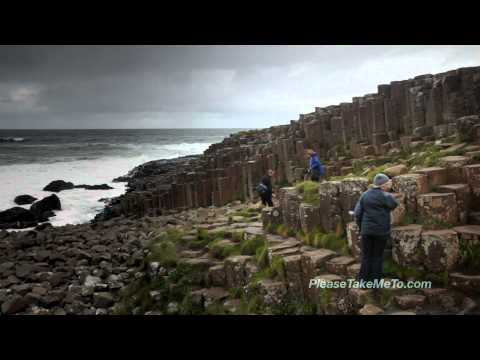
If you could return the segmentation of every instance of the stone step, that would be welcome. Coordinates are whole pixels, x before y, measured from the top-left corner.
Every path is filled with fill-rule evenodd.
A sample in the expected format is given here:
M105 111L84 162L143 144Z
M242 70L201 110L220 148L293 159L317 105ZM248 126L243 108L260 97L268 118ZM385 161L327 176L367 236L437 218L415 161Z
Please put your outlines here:
M457 224L458 216L456 197L454 193L444 193L433 192L419 195L417 199L417 208L420 216L425 219L431 219L448 223L449 224Z
M480 225L464 225L466 226L462 226L454 227L453 230L457 232L459 237L460 241L480 243Z
M447 156L439 159L439 165L445 167L447 170L447 184L464 183L465 179L463 171L463 166L468 165L471 161L471 157L461 156Z
M437 186L443 185L447 183L447 169L442 167L428 167L430 168L425 168L417 170L414 173L422 174L427 176L428 186L429 184L430 190L431 189Z
M480 294L480 274L470 275L459 272L454 272L449 275L450 285L453 287L469 294Z
M353 264L356 260L352 257L346 256L340 256L331 259L326 262L325 265L326 269L331 273L339 275L347 275L347 270L348 266Z

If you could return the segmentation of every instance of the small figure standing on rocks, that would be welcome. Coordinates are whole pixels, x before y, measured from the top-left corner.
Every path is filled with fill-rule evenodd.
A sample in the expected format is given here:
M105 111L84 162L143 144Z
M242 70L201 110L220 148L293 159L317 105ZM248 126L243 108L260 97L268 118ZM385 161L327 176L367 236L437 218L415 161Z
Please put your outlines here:
M308 173L309 176L311 181L319 182L321 177L325 175L325 169L322 163L321 163L317 154L314 150L310 149L306 149L306 153L310 158L309 168Z
M262 204L271 207L275 206L273 204L272 198L273 194L272 182L272 178L274 175L274 171L271 169L269 169L266 175L262 178L260 183L257 188L257 192L258 192L261 198L262 202Z
M392 185L392 181L387 175L380 173L375 176L373 183L373 187L362 194L355 207L354 213L355 219L360 230L362 253L362 261L359 276L359 280L369 281L380 280L382 276L383 268L383 256L386 244L390 236L391 230L391 212L399 205L396 199L390 192Z

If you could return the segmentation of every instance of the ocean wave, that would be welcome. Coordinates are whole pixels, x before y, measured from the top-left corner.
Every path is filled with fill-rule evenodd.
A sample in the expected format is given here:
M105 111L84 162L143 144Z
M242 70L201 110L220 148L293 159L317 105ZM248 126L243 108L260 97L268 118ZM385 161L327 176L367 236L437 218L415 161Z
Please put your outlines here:
M16 137L0 137L0 143L5 142L11 143L12 142L23 142L28 141L28 138Z

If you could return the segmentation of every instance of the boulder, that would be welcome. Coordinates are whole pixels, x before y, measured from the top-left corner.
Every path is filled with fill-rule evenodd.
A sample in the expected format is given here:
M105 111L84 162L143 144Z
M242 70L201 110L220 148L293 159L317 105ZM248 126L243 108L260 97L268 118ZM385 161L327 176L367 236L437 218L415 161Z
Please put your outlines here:
M27 298L19 295L14 295L10 297L1 305L1 307L2 313L6 315L14 314L17 313L21 312L26 309L29 305L30 303Z
M62 180L57 180L50 182L48 185L43 188L43 191L58 192L65 190L73 189L74 188L74 184L70 182L66 182Z
M35 216L39 221L46 221L49 217L55 215L51 212L54 210L61 210L61 206L60 199L54 194L53 194L33 204L30 208L30 210Z
M38 199L30 195L18 195L20 196L15 197L14 202L18 205L25 205L30 204L37 200Z
M113 295L107 292L98 292L93 294L93 304L95 307L102 308L107 308L113 305L115 301L114 300Z
M429 231L423 231L421 243L424 259L424 266L429 270L435 272L441 272L451 270L456 266L460 259L460 250L458 237L456 232L452 230L431 230Z
M25 209L21 207L14 207L7 210L0 212L0 229L17 228L22 228L34 226L38 223L35 215L32 211Z

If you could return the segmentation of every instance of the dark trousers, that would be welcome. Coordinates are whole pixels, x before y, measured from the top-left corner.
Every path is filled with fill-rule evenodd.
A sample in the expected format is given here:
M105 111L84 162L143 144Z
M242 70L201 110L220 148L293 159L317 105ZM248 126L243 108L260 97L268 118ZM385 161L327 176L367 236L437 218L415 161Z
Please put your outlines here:
M261 195L262 204L264 205L268 205L268 206L272 207L274 206L272 200L272 194L270 193L266 193Z
M376 279L381 279L383 274L383 256L387 241L388 241L389 235L384 236L372 235L361 235L362 257L362 261L359 276L359 280L372 281Z

